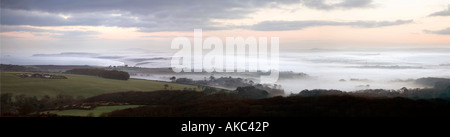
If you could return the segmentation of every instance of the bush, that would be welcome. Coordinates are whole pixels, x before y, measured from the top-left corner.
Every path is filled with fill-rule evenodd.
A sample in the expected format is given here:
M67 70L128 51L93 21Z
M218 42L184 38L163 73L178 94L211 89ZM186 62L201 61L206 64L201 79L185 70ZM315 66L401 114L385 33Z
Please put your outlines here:
M259 89L253 86L249 86L245 87L238 87L236 90L239 96L243 98L251 98L256 99L267 98L269 94L267 91Z

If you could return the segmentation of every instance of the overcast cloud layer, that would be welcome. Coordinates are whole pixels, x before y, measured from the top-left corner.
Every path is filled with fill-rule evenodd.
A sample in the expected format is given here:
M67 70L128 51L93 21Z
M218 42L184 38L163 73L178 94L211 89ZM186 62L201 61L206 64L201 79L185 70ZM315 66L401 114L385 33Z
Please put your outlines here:
M450 16L450 6L449 4L448 9L441 11L440 11L430 14L430 16Z
M394 18L387 20L361 20L357 18L343 21L334 19L314 20L303 18L289 18L278 20L274 20L269 18L257 21L249 25L235 25L225 24L215 21L215 19L249 19L249 17L259 10L268 8L273 9L280 9L287 5L301 5L307 9L329 13L336 11L344 11L354 9L371 9L378 8L379 5L372 0L342 0L338 1L320 0L207 0L191 0L193 1L182 0L95 0L1 0L0 8L1 16L1 21L0 32L31 32L35 35L39 35L39 33L51 33L50 37L59 38L69 37L74 38L86 38L99 33L94 31L62 31L24 27L20 25L39 26L100 26L130 28L137 28L137 31L144 32L156 32L169 31L173 32L186 31L191 31L196 28L201 28L206 31L211 30L219 30L244 29L258 31L278 31L301 30L309 27L328 26L346 26L364 28L370 28L391 26L407 24L414 22L413 18ZM438 28L420 28L425 33L429 33L441 35L449 35L449 26ZM437 10L429 14L429 17L445 17L450 16L450 4L447 9Z
M429 33L437 34L446 35L450 35L450 27L442 30L431 31L433 30L424 30L424 32Z
M252 30L263 31L276 31L293 30L297 30L309 27L318 26L342 26L363 27L369 28L378 27L382 27L386 26L399 25L414 22L411 20L398 20L396 21L391 21L393 22L387 21L378 22L376 21L359 21L347 22L325 21L267 21L256 24L252 26L251 26L246 27Z
M412 22L408 20L388 21L362 21L344 22L322 21L266 21L258 23L252 26L230 26L224 25L211 21L213 19L241 19L252 13L257 9L270 7L275 8L282 5L293 4L301 4L312 9L325 10L361 8L366 8L373 7L372 0L344 0L338 3L328 3L323 0L252 0L248 1L232 0L200 0L190 1L168 0L161 1L145 0L78 0L76 1L70 0L3 0L1 2L2 25L20 25L43 26L103 26L134 27L139 28L139 31L149 32L166 31L191 31L195 28L202 28L205 30L224 30L238 28L242 28L254 30L296 30L308 27L327 25L369 27L379 27L393 25L397 25Z

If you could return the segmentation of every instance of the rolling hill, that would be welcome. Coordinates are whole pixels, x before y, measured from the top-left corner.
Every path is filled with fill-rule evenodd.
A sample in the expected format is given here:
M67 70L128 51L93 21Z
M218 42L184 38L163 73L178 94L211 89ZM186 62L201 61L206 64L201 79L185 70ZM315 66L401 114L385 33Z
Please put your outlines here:
M56 79L34 78L21 78L15 74L19 74L22 72L1 72L0 87L1 93L13 93L13 95L18 95L35 96L40 98L46 95L53 97L59 94L72 95L70 96L76 97L81 96L85 98L107 93L111 93L125 91L150 91L163 90L167 87L163 86L166 84L168 85L167 89L173 90L194 89L198 87L196 86L165 82L135 79L123 80L119 80L109 79L92 76L69 74L53 74L56 75L62 75L68 78L66 79Z

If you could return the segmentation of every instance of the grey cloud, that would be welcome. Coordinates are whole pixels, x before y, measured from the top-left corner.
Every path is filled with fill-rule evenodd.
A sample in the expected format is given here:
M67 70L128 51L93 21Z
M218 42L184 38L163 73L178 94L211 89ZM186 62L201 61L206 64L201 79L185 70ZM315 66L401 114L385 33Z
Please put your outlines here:
M70 39L90 38L92 35L99 34L99 32L93 31L77 31L79 30L73 31L63 31L53 30L34 28L21 26L1 25L0 28L1 31L0 32L30 32L37 36L46 36L54 38L63 39L67 40Z
M191 1L179 0L166 0L162 1L150 0L76 0L2 0L0 5L2 17L1 24L6 25L21 25L44 26L65 26L74 25L97 26L138 27L142 32L167 31L190 31L194 28L202 28L206 30L220 30L233 28L229 26L222 26L211 21L213 19L240 19L245 18L251 13L260 8L267 7L276 7L279 5L294 4L298 4L302 3L309 7L318 9L351 8L367 7L371 5L372 0L345 0L341 3L332 5L328 5L322 0L315 1L311 0L251 0L247 1L231 0L195 0ZM59 16L60 14L72 16L66 19ZM111 14L120 14L123 16L111 16Z
M2 7L1 12L1 18L2 16L1 24L4 25L23 25L44 26L49 26L45 24L47 24L51 23L52 25L57 26L64 25L63 22L63 18L61 18L57 16L49 14L42 14L44 13L39 14L38 12L33 12L22 10L17 10L3 9Z
M372 5L372 0L346 0L341 3L337 4L336 7L352 8L370 7L374 5Z
M98 12L128 12L132 15L144 18L147 17L161 19L171 18L192 19L229 18L243 18L249 13L255 10L255 8L265 7L272 3L283 4L299 3L299 0L284 0L280 1L272 0L253 0L249 1L227 0L200 0L190 1L168 0L161 1L157 0L94 0L96 1L88 0L79 0L75 1L71 0L30 0L26 1L16 0L3 0L1 6L2 9L26 10L29 11L40 11L59 14L72 14Z
M99 56L99 54L95 53L79 52L61 52L63 53L53 54L34 54L31 56L38 57L90 57Z
M0 27L0 32L47 32L47 30L34 28L26 27L18 26L2 25Z
M326 0L302 0L302 4L306 6L318 9L324 10L328 10L340 8L342 9L345 8L358 8L371 7L372 5L372 0L345 0L341 2L332 4L328 4L324 1Z
M349 66L349 68L355 68L370 69L423 69L423 67L419 66L407 66L391 65L365 65L361 66Z
M276 30L274 31L293 30L297 30L302 29L308 27L318 26L331 25L339 25L338 22L324 21L265 21L254 25L246 27L243 28L245 28L253 30L264 31L269 31Z
M442 30L431 31L433 30L424 30L425 33L429 33L443 35L450 35L450 27Z
M398 20L393 22L387 21L383 21L379 22L375 21L361 21L347 22L325 21L265 21L251 26L247 26L243 27L248 29L262 31L277 31L294 30L298 30L310 27L319 26L344 26L363 27L367 28L380 27L398 25L405 24L413 22L413 20Z
M379 27L390 26L406 24L411 23L414 21L412 20L397 20L395 21L358 21L354 22L342 23L342 25L346 25L358 27L365 27L370 28Z
M50 37L66 40L76 40L81 39L92 38L92 34L93 35L99 34L99 32L93 31L60 31L62 35L51 35Z
M121 26L125 27L136 26L140 24L131 17L123 16L111 16L110 14L100 13L80 13L69 15L72 17L65 19L57 14L45 12L32 11L18 10L5 9L1 9L2 18L1 23L3 25L20 25L43 26L67 26L71 25L92 26L97 26L101 25L110 26Z
M183 15L192 14L187 17L196 17L209 16L221 18L225 17L230 18L241 17L238 15L229 16L225 14L234 11L251 11L251 8L257 8L276 3L277 4L288 4L299 3L301 0L249 0L245 1L235 0L192 0L188 1L182 0L108 0L75 0L77 1L69 0L2 0L1 8L44 11L56 13L92 12L99 11L125 11L133 13L131 14L136 14L149 15L147 14L167 16L168 15Z
M189 31L195 28L202 28L211 30L224 29L228 28L219 27L209 20L216 18L228 19L235 18L243 18L255 9L251 7L263 6L270 2L264 1L258 2L254 1L242 4L236 1L215 1L211 2L201 1L195 1L188 3L190 1L173 1L169 2L165 1L111 1L77 1L59 2L39 1L29 1L25 4L14 1L2 1L1 8L2 19L0 24L7 25L21 25L44 26L65 26L74 25L97 26L139 27L141 31L147 32L160 31ZM59 16L59 13L72 16L66 19ZM111 16L111 14L120 14L123 16ZM289 3L289 1L282 1L279 3Z
M436 12L429 15L430 16L450 16L450 5L448 5L448 9L446 10Z

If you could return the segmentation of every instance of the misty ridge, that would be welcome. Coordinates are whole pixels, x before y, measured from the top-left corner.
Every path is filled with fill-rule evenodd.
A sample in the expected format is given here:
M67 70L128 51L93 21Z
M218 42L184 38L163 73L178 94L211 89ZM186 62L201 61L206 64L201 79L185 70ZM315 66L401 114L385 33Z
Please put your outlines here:
M2 109L9 110L19 110L17 111L2 111L2 115L9 116L35 116L39 117L58 116L54 114L32 113L37 111L82 109L89 110L95 107L113 105L145 105L140 107L114 111L101 114L102 117L175 117L203 116L208 117L235 116L243 117L262 116L287 116L291 117L306 116L348 117L361 116L445 116L450 114L450 79L429 77L414 80L410 79L404 81L412 82L426 86L431 88L403 88L396 90L374 89L366 89L352 92L328 89L302 90L298 93L286 94L281 85L260 84L251 80L239 78L211 76L204 80L194 80L186 78L179 78L172 76L169 83L176 83L196 86L192 88L185 88L181 90L169 90L173 87L164 85L166 89L152 92L140 91L128 91L102 94L86 98L81 96L75 98L68 94L59 94L55 97L46 95L42 98L20 95L15 95L11 93L2 93ZM54 66L50 65L32 66L6 65L2 64L0 67L2 72L32 71L41 73L45 70L68 69L65 73L88 75L94 76L108 73L107 76L113 76L112 73L123 74L127 72L106 68L101 68L93 66ZM349 81L357 81L368 82L368 79L353 79ZM124 66L115 68L130 68ZM119 81L128 81L124 79Z
M101 54L94 53L78 52L61 52L63 53L55 54L34 54L31 56L38 57L95 57L100 55Z
M424 88L425 86L413 82L400 80L417 79L424 77L435 77L450 78L449 66L447 65L450 60L450 55L446 54L449 49L415 49L411 48L391 49L328 49L312 48L314 49L296 50L281 50L280 59L280 79L276 84L281 85L289 93L296 93L304 89L335 89L345 91L352 91L366 89L399 89L403 87L414 88ZM259 76L267 74L262 72L251 73L247 72L243 73L228 73L224 74L216 73L180 73L176 74L170 71L170 62L173 52L157 52L153 53L151 50L139 49L129 49L120 51L98 53L82 52L64 52L53 54L35 54L30 57L19 58L7 57L3 59L6 64L33 65L85 65L107 67L118 67L114 69L128 72L132 78L166 81L172 76L189 78L196 80L202 80L213 74L217 77L239 77L245 79L250 79L256 82ZM367 79L364 81L354 79ZM26 60L21 63L20 60Z
M197 86L198 90L202 91L208 94L227 91L242 91L249 95L258 94L256 98L264 98L278 96L282 96L303 95L307 96L316 95L352 95L378 97L402 97L419 99L422 98L447 98L450 87L450 78L425 77L416 79L401 79L391 80L392 83L410 83L424 88L411 88L406 86L396 89L370 89L370 85L358 85L363 89L350 91L318 88L316 89L301 89L301 87L297 87L297 92L287 91L282 84L270 84L258 83L257 76L268 72L244 73L239 73L235 72L235 75L223 75L223 73L198 73L195 75L188 73L175 73L169 68L145 68L121 66L108 67L94 66L82 66L70 65L66 66L50 65L23 66L19 65L10 65L0 64L0 71L35 72L67 73L97 76L116 79L111 75L117 73L118 79L127 79L134 76L141 75L152 77L156 74L168 76L164 81L183 84L193 85ZM311 81L316 79L304 73L297 73L290 71L282 71L280 74L280 80L285 81L301 79L307 81ZM347 80L341 78L338 82L345 83L351 82L360 83L369 83L373 80L352 78ZM224 89L226 90L219 90L207 87L215 87Z

